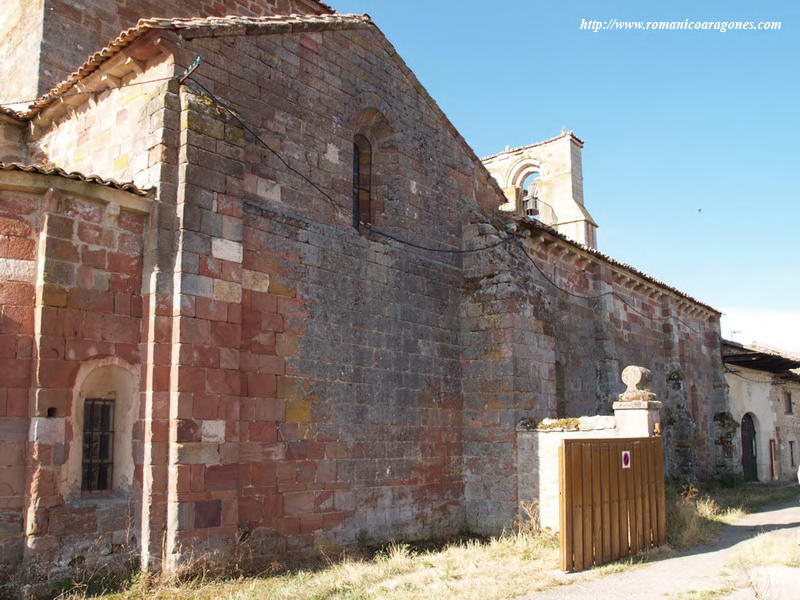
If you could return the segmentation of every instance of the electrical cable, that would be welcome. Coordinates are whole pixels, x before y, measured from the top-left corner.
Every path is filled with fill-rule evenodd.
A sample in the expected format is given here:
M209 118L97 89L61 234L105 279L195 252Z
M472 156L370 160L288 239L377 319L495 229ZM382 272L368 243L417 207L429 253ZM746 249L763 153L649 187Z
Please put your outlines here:
M210 91L206 86L190 76L186 78L201 88L206 95L227 112L257 141L270 152L289 170L301 178L319 192L340 215L345 213L332 197L303 173L293 167L275 150L271 147L242 119L236 111ZM572 297L589 300L596 299L611 295L615 297L632 311L644 317L654 321L664 321L670 319L674 319L696 334L701 333L675 315L668 315L664 317L654 317L637 309L628 302L618 292L610 291L591 296L587 296L575 293L563 288L550 278L529 254L522 243L517 244L528 259L547 282L557 289ZM397 242L421 250L443 253L462 254L482 251L497 247L519 236L509 236L487 246L471 249L454 249L434 248L413 243L382 231L369 224L360 222L369 231Z

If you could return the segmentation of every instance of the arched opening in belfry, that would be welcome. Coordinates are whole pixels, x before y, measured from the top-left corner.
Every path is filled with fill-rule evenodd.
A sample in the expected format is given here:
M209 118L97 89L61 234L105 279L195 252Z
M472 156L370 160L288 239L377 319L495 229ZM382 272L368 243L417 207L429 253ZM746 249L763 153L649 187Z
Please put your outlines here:
M522 171L517 179L518 211L521 215L535 218L549 225L553 225L557 222L555 213L552 206L542 199L542 191L540 187L540 173L538 169L531 169L529 168Z
M538 194L537 185L539 177L539 172L532 171L520 182L521 200L521 209L523 213L528 216L538 216L537 204Z

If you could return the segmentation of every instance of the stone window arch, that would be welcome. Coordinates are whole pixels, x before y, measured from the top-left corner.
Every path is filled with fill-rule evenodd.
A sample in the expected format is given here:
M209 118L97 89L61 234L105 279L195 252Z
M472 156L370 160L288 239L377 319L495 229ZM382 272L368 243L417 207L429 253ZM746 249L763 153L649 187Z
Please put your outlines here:
M372 224L371 200L372 158L372 145L364 135L355 134L353 142L353 224L357 229L361 223Z
M396 178L398 157L394 130L384 115L376 108L368 107L359 111L351 122L353 129L353 224L357 229L360 223L381 225L384 221L387 207L386 202L392 183Z
M136 426L139 416L139 392L138 373L134 366L115 356L88 361L82 365L76 376L70 414L71 420L67 442L69 447L66 468L63 472L62 488L64 497L75 499L87 493L102 492L119 496L126 496L134 485ZM99 485L97 478L93 484L86 483L86 443L99 440L97 430L106 427L114 433L110 436L113 445L109 450L108 480ZM98 407L111 406L111 423L94 425L94 433L87 431L86 422L87 402Z

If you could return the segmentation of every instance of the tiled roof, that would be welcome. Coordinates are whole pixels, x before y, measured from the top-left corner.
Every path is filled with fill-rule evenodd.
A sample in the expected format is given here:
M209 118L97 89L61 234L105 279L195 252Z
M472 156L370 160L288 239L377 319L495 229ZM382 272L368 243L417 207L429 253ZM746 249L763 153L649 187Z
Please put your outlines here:
M77 172L68 172L60 168L54 167L46 167L39 165L25 165L18 163L6 163L0 161L0 171L19 171L50 176L55 176L100 185L111 188L128 192L140 196L147 196L148 192L139 188L131 182L118 182L112 179L106 179L96 175L87 175Z
M4 115L9 116L16 119L21 120L23 119L23 115L16 111L6 107L0 105L0 114Z
M523 224L533 230L541 230L602 260L607 263L624 270L659 287L663 288L689 301L717 314L722 314L720 311L709 305L698 300L686 293L648 274L641 271L633 266L613 258L593 248L588 247L574 240L559 232L554 228L534 219L517 217L514 220Z
M138 20L137 25L124 31L106 46L89 57L85 63L47 93L32 103L22 117L29 118L60 96L69 92L77 82L94 72L105 62L146 33L152 30L170 30L184 32L210 30L221 35L235 33L247 34L252 33L287 33L336 29L346 29L369 26L372 22L368 15L341 14L335 13L319 15L293 15L250 17L238 16L191 18L155 18Z

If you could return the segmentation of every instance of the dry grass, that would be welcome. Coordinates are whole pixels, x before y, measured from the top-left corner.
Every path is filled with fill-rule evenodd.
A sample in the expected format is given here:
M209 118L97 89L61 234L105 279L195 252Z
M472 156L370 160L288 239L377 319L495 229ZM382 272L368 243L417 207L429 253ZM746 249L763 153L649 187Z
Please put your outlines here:
M140 582L124 592L104 596L104 600L253 600L265 598L272 600L368 600L388 598L407 600L429 600L433 598L457 598L467 600L490 600L515 597L522 593L531 592L562 583L564 578L557 572L558 540L550 534L523 530L501 536L486 542L470 540L453 543L437 551L415 551L406 544L391 544L371 559L351 558L329 563L322 568L296 571L269 577L245 578L223 581L195 581L177 585L163 582L155 586Z
M675 548L686 548L715 539L722 527L767 504L798 497L798 487L793 485L741 484L729 487L710 485L700 488L693 486L685 486L681 488L669 488L668 493L668 543Z
M576 575L568 576L558 571L558 539L550 533L536 530L536 506L525 506L523 511L529 516L512 531L488 540L458 540L434 549L392 543L371 556L346 556L304 569L255 577L240 577L225 579L198 579L188 582L135 580L123 591L102 596L103 600L334 600L428 600L432 599L495 600L514 598L550 587L619 572L669 555L672 551L669 546ZM798 492L767 486L740 486L735 488L687 488L671 491L669 497L669 540L673 547L684 547L712 539L723 524L767 502L784 499ZM76 599L89 597L84 588L62 598Z
M756 566L781 565L792 567L800 567L800 535L795 531L783 531L779 530L760 534L746 543L743 548L734 555L729 564L735 569L746 571Z

